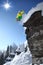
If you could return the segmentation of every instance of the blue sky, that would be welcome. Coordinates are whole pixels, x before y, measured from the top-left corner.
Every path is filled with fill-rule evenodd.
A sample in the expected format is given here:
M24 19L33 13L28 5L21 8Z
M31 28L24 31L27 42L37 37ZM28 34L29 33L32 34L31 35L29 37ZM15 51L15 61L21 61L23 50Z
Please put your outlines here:
M8 0L9 2L10 3L11 3L12 8L11 8L7 11L2 7L1 6L2 5L6 2L8 1L6 0L0 0L0 46L0 50L6 49L7 46L11 44L12 46L13 42L17 45L21 44L25 42L26 38L25 32L22 25L18 22L16 20L16 16L18 12L18 11L23 10L26 12L24 13L28 13L28 11L33 7L34 7L39 3L43 1L43 0Z

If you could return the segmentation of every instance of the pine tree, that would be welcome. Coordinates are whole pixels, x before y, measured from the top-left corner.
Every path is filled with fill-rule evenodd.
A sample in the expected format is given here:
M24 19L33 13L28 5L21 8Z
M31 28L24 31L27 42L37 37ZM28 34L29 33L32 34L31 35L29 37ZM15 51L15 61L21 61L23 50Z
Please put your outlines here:
M7 58L9 55L9 47L8 45L7 49L5 58Z
M3 65L5 60L4 61L4 56L2 52L2 55L0 57L0 65Z

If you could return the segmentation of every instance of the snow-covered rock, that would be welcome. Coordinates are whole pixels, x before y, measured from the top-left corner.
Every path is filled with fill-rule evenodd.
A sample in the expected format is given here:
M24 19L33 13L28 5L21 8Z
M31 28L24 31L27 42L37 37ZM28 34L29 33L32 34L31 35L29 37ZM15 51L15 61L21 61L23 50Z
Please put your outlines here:
M40 3L36 5L36 6L31 8L29 12L25 15L24 16L21 21L22 21L22 24L26 22L31 16L35 11L37 11L42 10L42 15L43 17L43 2ZM25 29L25 28L24 27L24 29Z

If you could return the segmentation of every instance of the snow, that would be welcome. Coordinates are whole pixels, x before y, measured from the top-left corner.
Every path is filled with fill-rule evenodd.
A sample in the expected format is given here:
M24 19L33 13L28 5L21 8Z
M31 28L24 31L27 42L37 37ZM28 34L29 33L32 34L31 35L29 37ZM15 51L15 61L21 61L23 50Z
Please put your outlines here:
M14 55L15 57L15 53L11 52L13 53L10 53L10 55Z
M29 51L25 52L27 53L23 52L19 55L16 55L13 60L9 63L3 64L6 65L32 65L32 56Z
M12 53L16 52L17 46L13 41L13 44L11 45L12 47L11 51Z
M27 42L28 44L27 40L24 42L24 47L28 46L28 45Z
M27 41L27 39L24 43L19 45L16 51L21 52L25 51L25 48L28 47Z
M26 14L22 20L22 24L26 22L31 16L35 11L37 11L42 10L42 15L43 17L43 2L42 2L38 4L37 3L36 7L33 8L33 6L31 10L30 8L30 11ZM25 29L25 28L24 27L24 29Z
M26 50L25 49L24 44L20 44L17 49L16 51L18 52L22 52Z
M10 60L13 58L8 57L5 59Z
M21 52L19 55L15 55L15 56L12 61L6 63L3 65L32 65L32 56L29 50L29 49L28 47L26 52L24 51L26 46L27 46L27 40L23 43L25 44L21 44L19 47Z
M11 62L8 62L3 65L10 65Z

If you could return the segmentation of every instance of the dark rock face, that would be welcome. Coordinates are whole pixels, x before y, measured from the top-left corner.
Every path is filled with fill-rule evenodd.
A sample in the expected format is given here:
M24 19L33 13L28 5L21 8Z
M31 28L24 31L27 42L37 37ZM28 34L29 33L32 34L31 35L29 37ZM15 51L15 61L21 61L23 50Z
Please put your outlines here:
M43 16L41 15L41 11L37 11L33 13L28 21L26 21L26 24L25 22L23 26L26 27L25 34L26 34L26 38L28 42L29 47L32 54L32 60L33 58L32 62L33 60L33 64L38 64L43 63Z

